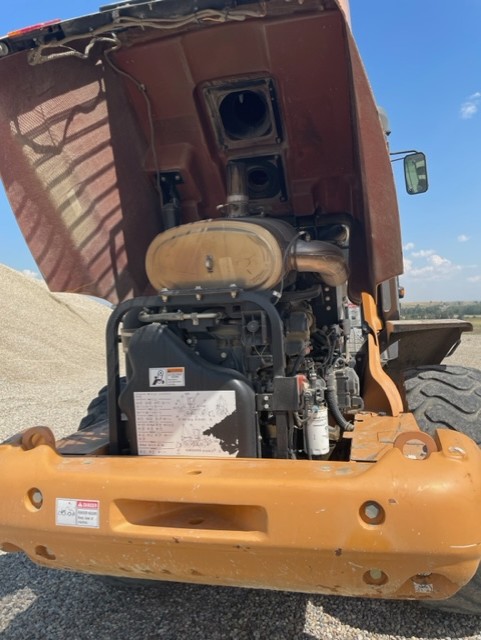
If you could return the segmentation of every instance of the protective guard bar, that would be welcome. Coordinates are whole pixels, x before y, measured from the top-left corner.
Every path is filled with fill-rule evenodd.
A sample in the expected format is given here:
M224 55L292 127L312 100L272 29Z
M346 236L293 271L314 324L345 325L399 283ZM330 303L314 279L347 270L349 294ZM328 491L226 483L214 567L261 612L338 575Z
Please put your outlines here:
M395 445L376 463L341 463L252 459L213 459L59 456L46 428L34 428L24 440L21 435L0 446L0 546L5 551L22 551L40 565L86 572L129 577L358 596L440 599L451 596L475 574L481 554L481 452L469 438L450 430L438 430L435 449L424 459L413 459Z

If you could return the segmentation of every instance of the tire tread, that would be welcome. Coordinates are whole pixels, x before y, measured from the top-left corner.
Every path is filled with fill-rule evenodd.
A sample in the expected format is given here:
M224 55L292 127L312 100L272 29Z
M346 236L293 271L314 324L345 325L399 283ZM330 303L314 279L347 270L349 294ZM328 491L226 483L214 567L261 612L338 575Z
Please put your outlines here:
M447 428L466 434L481 447L481 370L455 366L435 365L414 368L404 371L404 384L407 406L414 415L421 429L433 435L436 429ZM471 615L481 615L481 565L470 582L449 599L441 601L423 601L423 606L447 612Z

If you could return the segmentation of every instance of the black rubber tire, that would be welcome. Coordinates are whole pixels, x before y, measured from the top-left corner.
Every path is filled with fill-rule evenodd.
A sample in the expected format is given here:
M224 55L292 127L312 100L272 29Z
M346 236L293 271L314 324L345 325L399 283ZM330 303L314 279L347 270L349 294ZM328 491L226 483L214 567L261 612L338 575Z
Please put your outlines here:
M99 392L97 396L90 403L87 408L87 412L80 422L78 430L81 430L89 428L95 425L108 420L107 390L107 386L104 386ZM121 390L126 384L126 377L120 377L120 384Z
M447 428L459 431L467 435L481 446L481 371L474 369L455 366L438 365L429 367L420 367L405 371L405 384L406 398L409 410L414 414L422 430L432 434L439 428Z
M77 430L81 430L89 428L107 419L107 388L105 385L99 392L98 396L91 401L87 408L87 413L82 419Z
M405 371L404 376L405 380L404 384L408 409L414 414L421 429L432 435L436 429L446 428L458 431L467 435L481 447L481 370L454 366L437 365L420 367ZM423 601L423 605L443 611L472 615L481 615L481 567L470 582L451 598L443 601Z

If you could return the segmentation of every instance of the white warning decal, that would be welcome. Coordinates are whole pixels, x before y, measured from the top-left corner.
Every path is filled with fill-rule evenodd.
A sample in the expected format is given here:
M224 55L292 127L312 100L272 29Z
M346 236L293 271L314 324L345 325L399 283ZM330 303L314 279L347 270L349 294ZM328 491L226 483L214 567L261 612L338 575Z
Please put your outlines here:
M225 450L219 437L214 434L216 425L235 412L236 408L235 390L216 391L134 392L137 438L139 455L174 455L221 456L236 455L237 452Z
M66 526L99 528L99 501L95 500L82 500L78 499L56 498L56 525L61 526Z
M185 387L185 367L164 367L162 368L149 368L149 387Z

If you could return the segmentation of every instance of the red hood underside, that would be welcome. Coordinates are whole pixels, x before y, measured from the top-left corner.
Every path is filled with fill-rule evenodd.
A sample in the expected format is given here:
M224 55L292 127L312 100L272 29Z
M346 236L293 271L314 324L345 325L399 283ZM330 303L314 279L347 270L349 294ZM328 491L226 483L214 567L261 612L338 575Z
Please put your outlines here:
M143 263L149 242L162 230L155 174L174 172L180 174L181 223L219 216L216 207L226 200L225 167L233 152L217 144L205 99L205 88L234 78L270 77L275 84L283 138L264 150L257 142L237 152L249 157L274 151L282 158L287 196L272 207L272 216L347 214L351 221L350 296L357 301L362 291L374 292L378 283L402 272L401 244L396 199L388 153L373 97L344 14L333 1L327 11L316 1L293 7L276 1L266 5L266 15L223 24L200 24L177 31L132 28L118 34L123 46L110 54L117 70L108 65L98 44L86 60L73 57L56 58L37 66L29 64L27 50L0 59L0 130L1 134L0 171L16 218L43 275L52 290L82 292L117 302L150 291ZM146 91L153 117L148 116L147 102L139 87ZM246 7L259 13L258 4Z

